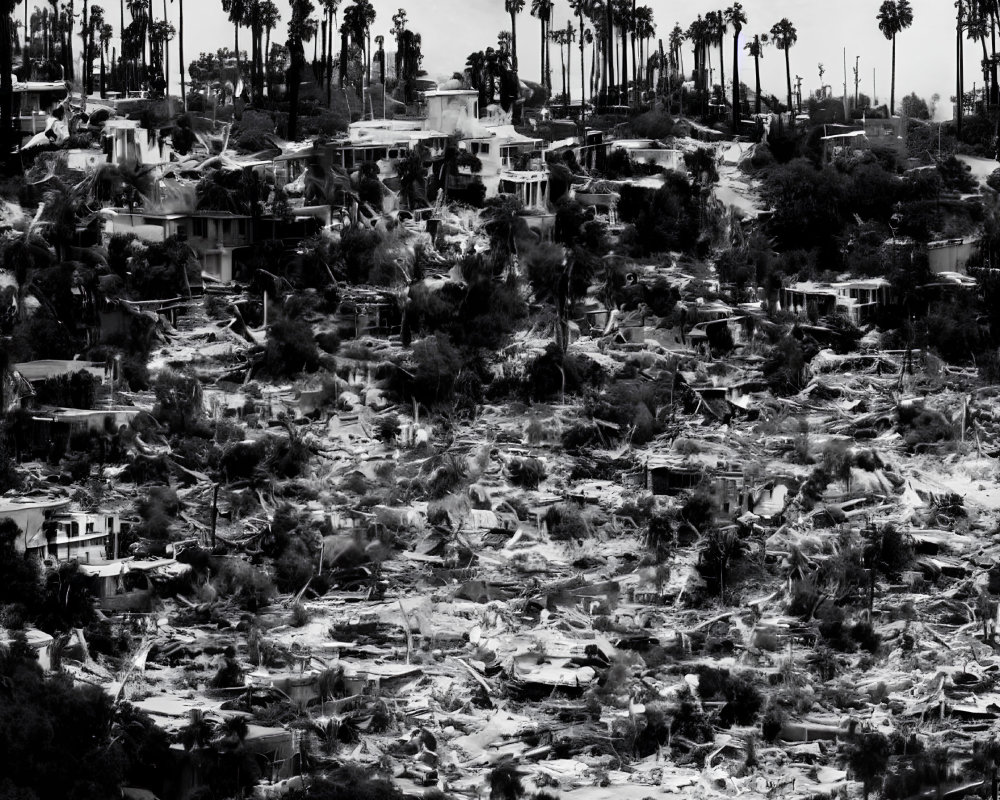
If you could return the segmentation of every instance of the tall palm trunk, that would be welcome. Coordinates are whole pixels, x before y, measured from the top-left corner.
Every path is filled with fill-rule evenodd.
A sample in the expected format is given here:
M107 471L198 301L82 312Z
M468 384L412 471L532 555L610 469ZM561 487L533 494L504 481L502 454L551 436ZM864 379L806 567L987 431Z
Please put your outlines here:
M545 38L546 40L545 24L544 17L540 21L541 36L540 47L540 82L543 87L545 86Z
M621 73L620 77L621 89L623 96L621 103L627 105L629 101L628 96L629 71L628 66L628 41L629 33L627 24L621 25Z
M755 50L754 60L755 70L755 115L761 115L761 94L760 81L759 56Z
M510 12L511 22L511 63L512 71L516 77L518 74L518 59L517 36L516 14L513 10Z
M891 76L890 109L890 117L894 116L895 81L896 61L896 36L894 32L892 39L892 53Z
M963 0L957 0L957 19L956 42L956 81L957 85L956 96L956 133L960 137L962 132L963 114L963 100L962 96L964 87L962 59L963 37L962 23L963 19Z
M610 1L606 0L605 5L605 28L604 59L604 73L602 76L602 94L605 96L603 101L606 105L610 105L610 93L614 83L613 54L613 14Z
M6 161L13 147L20 143L14 128L13 89L12 68L12 22L10 13L0 14L0 147L3 160Z
M321 23L322 51L322 65L318 77L320 85L322 86L325 73L325 68L327 57L327 30L328 22L325 16ZM265 58L268 56L265 52Z
M551 54L552 28L552 22L551 17L545 24L545 56L544 60L545 66L545 83L551 95L553 92L553 77L552 79L553 68Z
M165 90L166 97L169 98L170 65L169 50L169 42L165 37L162 44L163 52L163 64L164 78L166 83ZM168 22L167 7L166 0L163 0L164 21Z
M581 102L581 121L584 116L584 104L586 101L586 81L585 58L585 31L583 14L581 9L580 18L580 58Z
M186 66L184 56L184 0L178 0L179 23L178 30L179 65L180 71L180 84L182 108L186 114L187 108L186 81Z
M784 48L786 67L787 95L788 107L790 115L790 120L794 121L795 114L792 102L792 87L790 73L790 66L789 47Z
M989 55L987 49L985 34L980 39L983 54L982 65L984 84L983 99L984 97L984 105L988 105L992 94L992 89L990 80L989 59Z
M270 53L270 37L272 28L269 25L265 30L264 65L264 80L266 92L269 99L272 95L272 87L269 55ZM324 64L323 69L325 72L325 65L326 61L324 57ZM322 78L320 83L322 86Z
M732 98L733 120L733 134L738 136L740 115L739 108L739 63L738 59L739 49L739 31L734 30L733 41L733 81Z
M566 99L566 116L569 116L569 96L573 89L573 78L571 74L573 62L573 41L567 35L566 40L566 94L564 95Z
M72 81L74 77L74 67L72 51L72 40L74 23L73 4L71 0L68 5L66 39L64 49L64 59L66 74L66 79Z
M991 75L990 83L991 89L990 100L991 104L996 104L1000 95L997 90L998 78L998 72L996 44L996 31L998 23L997 14L997 4L995 0L989 4L991 47L990 71Z
M567 90L565 57L561 42L559 45L559 50L561 66L562 92L565 100Z
M724 38L720 38L719 43L720 82L721 96L723 103L725 96L725 78L724 55Z
M598 57L599 41L599 37L595 37L592 45L591 60L591 68L589 84L589 93L592 98L596 93L596 82L597 78L596 71Z
M85 71L83 78L83 89L85 96L92 93L92 69L90 68L89 53L89 22L88 18L89 14L89 5L88 0L83 0L82 29L82 67Z

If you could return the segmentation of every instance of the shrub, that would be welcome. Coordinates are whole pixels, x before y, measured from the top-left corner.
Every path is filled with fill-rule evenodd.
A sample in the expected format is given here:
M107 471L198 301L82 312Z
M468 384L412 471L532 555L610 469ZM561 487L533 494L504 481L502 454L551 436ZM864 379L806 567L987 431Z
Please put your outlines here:
M274 598L274 585L266 573L240 558L231 557L214 559L212 583L221 595L231 597L239 605L252 611L265 606Z
M286 317L281 317L269 326L266 349L261 364L261 369L267 374L275 377L294 376L304 371L313 372L319 367L320 357L312 332L311 326L303 320Z
M563 504L549 509L544 518L548 528L550 538L555 541L579 541L590 537L591 531L578 507L574 504Z
M528 489L537 489L540 483L546 476L546 470L544 464L537 458L513 458L508 465L509 480L513 485Z
M733 527L723 530L713 530L705 537L705 541L699 555L697 568L712 594L722 596L726 587L733 577L735 568L747 553L747 546Z
M770 705L761 719L761 733L764 740L771 743L775 742L780 734L785 721L785 715L781 708L774 705Z
M290 540L284 549L281 555L275 562L275 582L278 589L283 592L299 592L311 579L315 573L316 560L307 543L300 536Z

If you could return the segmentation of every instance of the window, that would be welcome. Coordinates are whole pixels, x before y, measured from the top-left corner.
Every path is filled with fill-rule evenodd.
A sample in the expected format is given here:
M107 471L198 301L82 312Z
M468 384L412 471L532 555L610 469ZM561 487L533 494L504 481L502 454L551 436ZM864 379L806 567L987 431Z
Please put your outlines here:
M89 520L86 524L86 534L93 534L95 531L95 523Z
M70 529L69 536L74 538L79 536L80 529L79 522L73 521L70 525Z
M109 515L106 519L106 530L109 532L113 532L115 527L114 522L114 517Z
M237 226L238 234L241 238L246 236L246 220L240 219Z
M193 235L200 238L206 238L206 220L201 217L197 217L192 220L192 227Z

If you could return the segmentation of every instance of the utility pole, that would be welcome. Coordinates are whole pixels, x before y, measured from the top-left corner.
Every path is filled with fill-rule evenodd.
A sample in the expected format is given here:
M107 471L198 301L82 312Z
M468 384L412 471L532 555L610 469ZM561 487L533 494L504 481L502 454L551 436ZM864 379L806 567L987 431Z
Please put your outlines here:
M802 113L802 97L801 90L802 80L803 80L801 76L796 75L796 98L798 113Z
M860 81L859 74L859 62L860 56L856 56L856 61L854 69L854 87L855 89L854 106L856 110L859 105L859 85Z
M846 46L843 49L843 76L844 82L843 89L844 87L843 102L845 118L845 122L849 121L850 117L849 112L849 102L847 90L846 54Z
M962 132L963 112L963 89L964 83L963 66L963 31L962 26L964 14L963 11L963 0L958 0L957 5L957 41L956 54L957 52L956 75L957 86L956 95L956 133L960 137Z

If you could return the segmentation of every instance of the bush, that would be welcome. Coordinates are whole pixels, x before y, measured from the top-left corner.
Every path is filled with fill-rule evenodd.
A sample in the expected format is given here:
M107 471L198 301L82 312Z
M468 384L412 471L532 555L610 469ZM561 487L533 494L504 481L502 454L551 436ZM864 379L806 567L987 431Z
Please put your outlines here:
M550 538L555 541L581 541L590 537L591 532L578 506L574 504L563 504L549 509L544 518L546 524L548 528Z
M303 320L286 317L280 318L269 326L266 349L260 366L263 372L274 377L292 377L304 371L313 372L319 367L320 357L311 326Z
M452 399L456 379L464 366L465 360L447 337L439 333L420 340L413 344L411 355L403 365L407 374L401 375L404 394L425 405L432 406Z
M513 458L507 466L510 483L514 485L528 489L537 489L540 483L546 476L546 470L544 464L537 458Z
M220 595L230 597L239 605L251 611L267 606L274 597L275 587L266 573L243 560L235 557L215 558L212 564L213 572L212 583Z
M275 562L275 582L278 589L283 592L295 593L299 591L313 578L317 561L307 543L301 538L295 538L290 540L281 555Z

